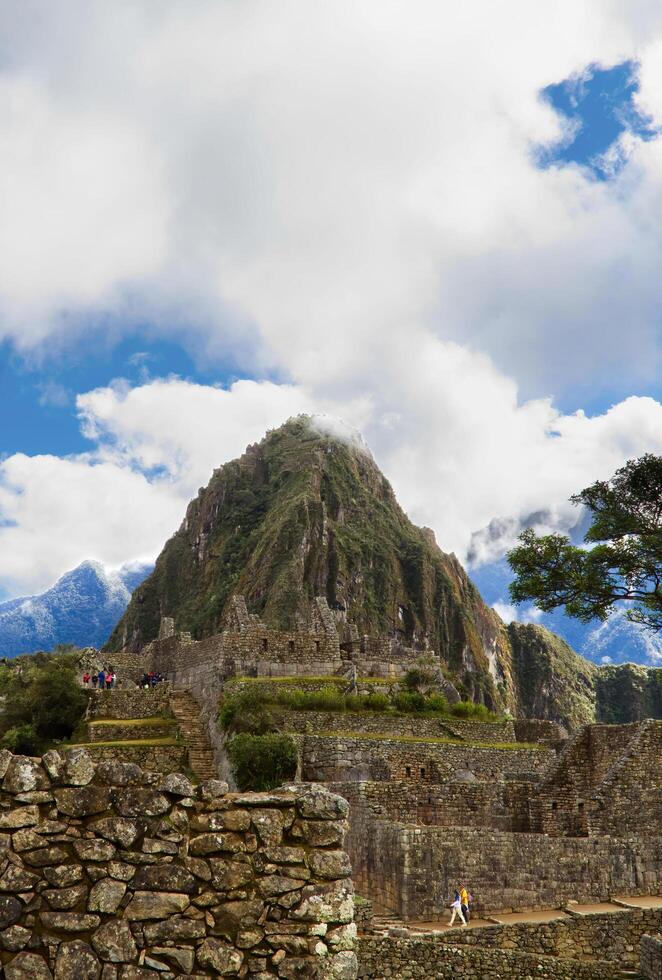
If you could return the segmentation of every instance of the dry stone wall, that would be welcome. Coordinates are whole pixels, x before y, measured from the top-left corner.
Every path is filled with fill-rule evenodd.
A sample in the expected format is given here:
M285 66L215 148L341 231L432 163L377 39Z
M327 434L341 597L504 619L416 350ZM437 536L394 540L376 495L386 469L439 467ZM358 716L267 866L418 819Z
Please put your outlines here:
M538 834L504 832L470 827L428 827L398 823L377 817L361 800L350 796L353 810L347 847L354 870L354 881L359 892L372 899L375 904L398 913L403 919L431 921L444 913L460 880L466 882L474 895L476 911L515 911L554 908L567 901L596 902L620 895L656 895L662 891L662 836L617 838L556 838Z
M640 949L640 971L645 980L662 980L662 936L658 935L656 936L646 935L642 937Z
M662 909L623 909L615 912L570 915L547 923L515 923L482 927L478 930L458 930L443 937L455 944L504 949L581 959L605 960L626 969L635 970L639 965L639 949L642 938L646 933L659 931L662 927Z
M229 794L225 783L213 779L194 787L183 775L146 772L131 763L112 761L97 767L83 748L62 755L52 750L39 760L0 752L0 957L7 980L79 980L146 980L153 978L237 976L350 980L356 976L352 886L349 863L343 845L348 807L345 801L320 787L297 785L269 793Z
M470 772L480 780L499 779L505 776L534 779L545 771L554 755L553 751L543 746L535 749L504 749L460 744L373 738L367 737L297 735L300 748L303 779L308 780L334 782L355 778L375 780L395 780L431 784L443 782L459 771Z
M332 791L340 794L350 802L352 813L368 812L377 818L409 824L440 827L479 827L512 832L529 831L529 811L531 795L537 791L534 783L516 781L449 781L439 785L430 785L408 782L368 781L327 783Z
M139 688L127 689L122 688L105 691L89 689L89 702L87 715L88 719L93 720L101 718L123 720L148 718L160 715L167 716L171 714L168 700L169 690L169 685L161 683L152 688L145 690ZM119 675L119 681L123 680Z
M188 768L188 751L185 743L157 745L150 745L132 744L125 742L120 746L116 745L108 746L101 744L91 744L87 748L93 760L100 768L120 758L125 762L133 763L145 769L165 774L180 772Z
M623 975L608 962L583 963L573 959L559 958L520 952L467 947L452 947L435 938L400 939L386 938L361 938L360 945L359 977L374 980L400 980L412 978L443 980L522 980L534 977L538 980L612 980Z

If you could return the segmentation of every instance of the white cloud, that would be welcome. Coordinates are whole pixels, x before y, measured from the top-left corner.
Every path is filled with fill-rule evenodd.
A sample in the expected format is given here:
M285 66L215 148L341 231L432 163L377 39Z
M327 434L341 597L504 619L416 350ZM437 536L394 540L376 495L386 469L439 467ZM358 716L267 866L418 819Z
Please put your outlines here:
M434 341L414 363L419 383L397 372L397 356L376 400L323 401L299 386L239 381L226 390L171 378L151 381L133 389L125 382L79 395L78 408L83 429L91 442L91 453L65 458L16 454L0 463L0 582L16 593L43 587L79 561L92 556L108 564L154 557L182 519L188 500L209 480L212 470L261 438L265 430L300 412L336 412L344 421L317 414L317 424L338 435L361 430L404 507L414 521L434 528L440 545L464 557L472 544L477 562L501 554L521 520L537 508L548 508L550 527L569 518L568 495L596 478L609 476L624 460L648 450L662 452L662 406L651 399L630 398L596 418L561 415L547 400L518 404L514 385L500 375L486 359ZM512 516L508 533L496 542L473 538L471 533L497 513Z
M431 2L266 0L252 2L115 0L113 4L73 0L64 7L35 0L0 9L3 67L0 83L0 336L43 354L58 340L111 316L114 331L148 320L151 331L176 337L207 361L222 354L241 372L273 382L240 381L227 391L169 379L99 389L79 396L78 408L92 447L90 457L4 460L0 503L16 527L0 527L0 578L42 585L82 556L111 562L155 552L211 470L290 414L305 410L339 415L362 432L413 520L435 527L441 546L465 554L473 533L496 516L519 520L543 508L554 522L570 520L569 494L645 450L661 451L662 409L653 399L623 397L659 379L662 240L662 140L634 146L620 178L606 185L588 181L576 167L542 172L531 163L531 145L558 137L563 125L537 97L541 88L593 63L642 58L642 104L662 118L659 78L662 9L651 2L512 2L508 10L487 0L448 5ZM594 418L560 412L548 392L572 405L597 388L619 404ZM103 501L108 529L100 525L97 499Z
M634 384L651 381L659 364L659 346L650 323L660 297L661 149L653 143L639 146L616 188L586 181L575 168L541 173L531 163L531 144L557 136L564 126L538 98L540 88L594 63L642 57L645 104L655 105L655 66L662 21L655 4L556 1L541 5L514 0L507 12L487 0L445 6L428 0L325 4L318 0L169 3L127 0L104 4L73 0L63 10L41 0L27 1L0 21L8 50L0 97L5 142L0 157L0 184L8 192L0 244L0 292L4 297L4 329L23 345L80 326L79 313L112 310L135 322L146 315L167 331L186 331L211 351L230 351L243 366L274 369L307 386L368 385L389 339L414 325L437 337L475 344L532 391L555 390L590 371L615 371Z
M188 500L208 481L214 466L241 453L247 444L261 438L268 425L277 424L306 407L305 395L295 389L240 381L228 391L175 381L159 381L134 389L119 386L91 392L78 400L85 430L93 441L92 452L70 457L13 455L0 462L0 586L14 594L41 589L51 584L61 573L90 557L114 567L128 560L153 559L182 521Z

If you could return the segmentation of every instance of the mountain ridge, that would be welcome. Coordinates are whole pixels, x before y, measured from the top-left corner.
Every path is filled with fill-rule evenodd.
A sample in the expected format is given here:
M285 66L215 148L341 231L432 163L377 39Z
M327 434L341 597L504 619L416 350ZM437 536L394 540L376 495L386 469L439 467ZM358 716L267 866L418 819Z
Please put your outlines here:
M398 503L391 487L370 455L357 446L315 429L309 418L299 417L272 431L238 458L215 470L210 481L189 504L181 526L165 545L150 576L138 587L106 647L138 651L158 635L161 617L173 617L178 628L200 639L221 631L226 606L233 594L244 594L250 610L275 629L292 629L305 623L308 603L317 595L324 596L339 620L353 622L360 634L386 635L394 642L438 655L441 667L464 694L497 710L561 721L570 727L608 715L628 713L618 702L618 685L601 685L599 669L573 651L563 640L540 626L504 622L484 601L456 557L440 550L430 530L414 526ZM656 704L654 693L639 696L640 705Z
M84 647L103 645L129 602L133 591L153 566L148 563L129 563L109 572L102 563L89 559L62 575L53 586L39 594L14 598L0 603L0 656L12 657L41 650L49 651L62 642Z

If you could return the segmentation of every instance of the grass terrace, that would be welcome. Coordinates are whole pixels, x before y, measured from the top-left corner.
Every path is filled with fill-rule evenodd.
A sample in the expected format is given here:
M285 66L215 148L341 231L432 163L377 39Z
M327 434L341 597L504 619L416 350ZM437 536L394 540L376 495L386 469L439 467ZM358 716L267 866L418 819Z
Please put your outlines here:
M548 747L539 743L513 742L496 742L473 740L461 740L448 737L395 735L379 733L349 733L342 731L321 731L305 737L338 738L350 740L369 740L382 742L442 744L483 749L512 750L524 750L550 752Z
M443 694L432 691L422 692L405 684L397 684L387 679L370 679L376 689L368 693L349 694L340 689L347 683L343 677L302 677L258 678L238 678L226 685L226 694L221 705L219 720L225 729L231 728L238 715L243 712L255 712L262 708L331 712L367 712L397 716L413 715L451 721L460 719L498 724L505 720L482 705L467 700L450 705ZM312 683L321 685L312 689L302 686Z

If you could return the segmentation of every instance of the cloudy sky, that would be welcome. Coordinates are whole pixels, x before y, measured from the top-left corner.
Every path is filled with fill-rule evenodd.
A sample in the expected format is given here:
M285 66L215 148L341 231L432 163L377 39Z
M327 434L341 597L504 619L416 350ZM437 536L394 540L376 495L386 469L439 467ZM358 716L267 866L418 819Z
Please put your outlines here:
M649 0L465 0L464 4L381 0L162 0L0 0L0 597L40 589L86 557L112 564L154 556L182 518L186 502L216 467L284 419L300 411L326 412L360 428L412 519L433 527L443 548L478 561L497 555L522 520L543 511L550 526L568 525L567 495L645 451L662 452L662 138L662 6Z

